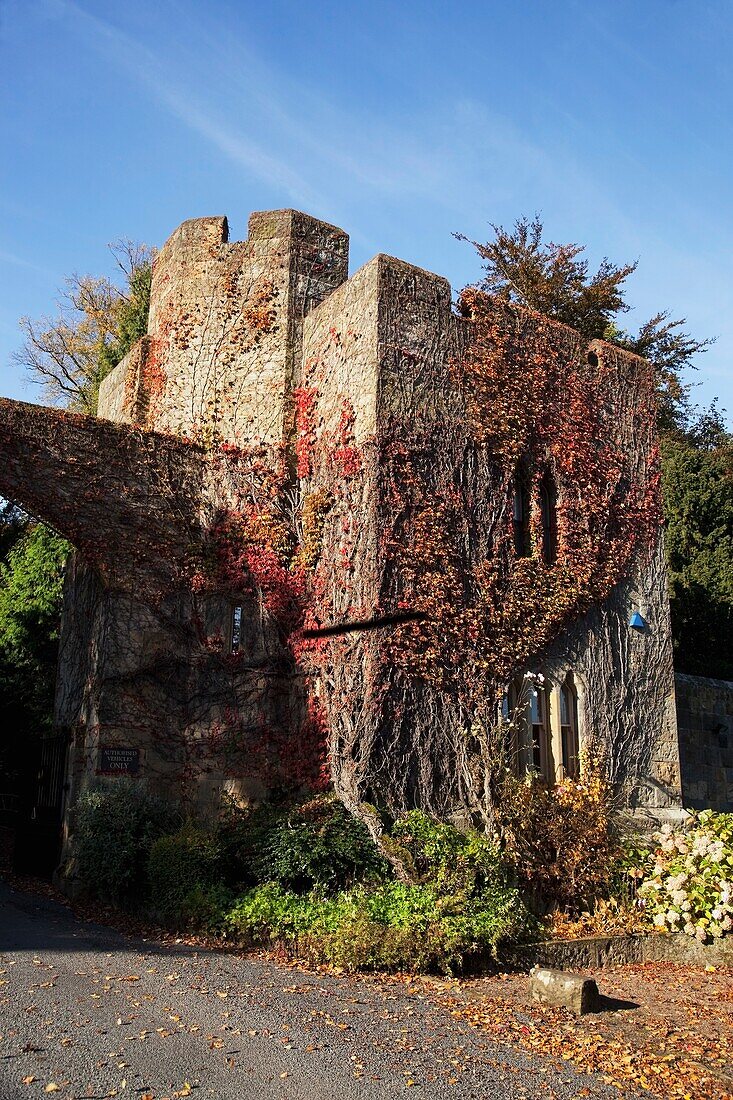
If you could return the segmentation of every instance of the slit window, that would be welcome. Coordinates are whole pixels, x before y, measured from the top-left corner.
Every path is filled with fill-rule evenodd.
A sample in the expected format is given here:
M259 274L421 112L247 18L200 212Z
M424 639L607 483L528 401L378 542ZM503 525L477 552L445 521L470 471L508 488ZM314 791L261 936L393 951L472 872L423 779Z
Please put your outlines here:
M517 557L528 557L531 553L530 530L530 506L529 495L525 479L518 473L514 481L512 522L514 550Z
M546 778L549 778L549 763L548 742L550 726L549 719L549 702L546 689L538 687L532 687L530 694L529 721L531 740L529 748L529 760L532 770Z
M557 493L553 476L548 472L543 477L540 484L540 501L542 528L542 551L545 564L550 565L554 564L557 558L557 517L556 513Z
M242 605L235 605L232 610L231 623L231 639L230 652L236 654L240 652L242 640L243 609Z

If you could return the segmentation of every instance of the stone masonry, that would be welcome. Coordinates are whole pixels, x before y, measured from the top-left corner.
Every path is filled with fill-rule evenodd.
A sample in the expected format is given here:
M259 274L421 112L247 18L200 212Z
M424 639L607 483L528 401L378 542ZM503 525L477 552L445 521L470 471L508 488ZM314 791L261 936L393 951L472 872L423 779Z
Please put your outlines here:
M696 809L710 808L722 812L733 812L733 682L691 676L678 673L675 678L679 739L683 784L683 798L685 807Z
M211 525L250 492L237 449L259 447L263 465L279 463L292 481L294 501L313 499L329 475L318 444L339 434L348 402L350 443L365 454L357 504L332 508L323 522L324 544L337 549L319 568L319 621L324 624L370 618L398 605L399 581L389 575L379 525L389 490L375 437L386 423L393 434L416 423L438 425L457 410L450 366L471 340L471 324L452 310L450 286L443 278L380 254L348 278L348 236L340 230L294 210L252 214L247 241L229 243L225 217L188 220L168 239L155 262L148 333L101 385L98 419L5 401L0 404L0 491L55 525L77 547L67 575L55 724L69 736L69 805L116 749L134 753L139 781L175 797L184 789L198 812L213 813L225 791L243 800L263 798L273 783L272 743L303 744L306 701L302 678L276 627L252 592L196 591L187 562L209 552ZM680 805L680 784L666 575L661 539L602 605L590 610L557 640L536 665L557 682L572 668L577 685L581 739L591 733L612 747L629 804L660 811ZM349 804L377 801L397 810L416 804L441 815L460 815L463 790L434 764L456 752L449 714L438 692L419 682L384 685L390 674L379 631L353 635L321 673L315 691L327 715L336 787ZM626 379L628 398L619 417L618 431L632 440L635 359L596 341L593 350ZM297 394L312 394L312 427L316 450L308 469L297 469ZM350 710L332 707L344 669L361 686ZM341 585L339 568L348 546L350 569L363 579L357 598ZM233 598L243 617L236 661L231 659ZM350 774L340 771L338 746L355 737ZM371 732L359 743L361 716L369 705L378 710ZM473 471L478 502L490 495L480 471ZM630 631L629 618L638 609L646 629Z

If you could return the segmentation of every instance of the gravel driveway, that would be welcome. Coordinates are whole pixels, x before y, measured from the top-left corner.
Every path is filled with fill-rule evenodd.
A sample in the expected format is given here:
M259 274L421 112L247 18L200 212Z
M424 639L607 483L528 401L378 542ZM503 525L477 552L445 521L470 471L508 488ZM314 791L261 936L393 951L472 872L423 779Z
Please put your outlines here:
M497 1046L402 982L315 974L238 954L153 943L82 921L55 902L0 885L0 1100L57 1095L61 1098L151 1097L155 1100L184 1096L245 1100L274 1097L290 1100L356 1100L393 1097L413 1088L427 1097L472 1098L618 1096L599 1080L527 1055L509 1046Z

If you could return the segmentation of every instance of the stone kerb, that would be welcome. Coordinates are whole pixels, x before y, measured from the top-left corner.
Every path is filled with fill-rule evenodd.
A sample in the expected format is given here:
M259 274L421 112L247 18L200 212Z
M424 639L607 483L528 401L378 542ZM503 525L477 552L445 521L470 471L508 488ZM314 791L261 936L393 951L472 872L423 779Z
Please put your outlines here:
M703 967L708 966L733 966L733 938L729 937L706 944L682 934L662 934L653 932L627 935L588 937L572 940L558 940L504 947L500 953L500 965L514 969L529 970L532 966L547 967L562 970L584 970L656 961Z

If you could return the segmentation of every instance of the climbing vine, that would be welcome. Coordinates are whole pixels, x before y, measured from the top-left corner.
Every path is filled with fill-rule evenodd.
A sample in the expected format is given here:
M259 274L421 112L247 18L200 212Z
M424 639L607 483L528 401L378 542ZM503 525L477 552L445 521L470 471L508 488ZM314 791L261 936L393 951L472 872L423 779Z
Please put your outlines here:
M600 343L589 349L575 333L536 314L493 303L487 296L468 290L459 303L468 327L465 351L450 363L450 399L437 417L386 417L375 434L356 448L360 461L339 471L332 432L321 432L309 454L310 484L326 484L332 497L317 567L307 587L313 618L321 624L410 612L418 618L373 633L334 639L309 656L324 684L335 779L341 794L352 804L377 801L404 808L435 791L446 799L431 808L467 805L481 819L489 818L498 753L498 705L509 681L535 663L569 627L608 598L614 587L655 547L661 523L652 372L648 364ZM519 476L526 486L529 511L527 555L515 551L513 502ZM549 480L554 487L553 554L546 556L542 493ZM418 374L421 365L412 352L404 368ZM311 400L312 418L318 417L319 400Z
M656 541L660 520L652 370L644 361L601 343L588 346L564 326L467 289L451 322L461 333L429 401L414 405L411 387L437 371L434 351L395 341L384 353L394 365L380 377L373 422L367 434L354 409L359 375L337 374L360 360L359 333L332 327L307 356L298 384L287 393L264 387L257 400L274 407L271 435L222 439L222 423L253 398L250 375L226 369L242 351L258 348L277 328L278 289L266 278L243 279L227 267L217 273L212 301L193 305L174 290L162 295L140 369L141 416L133 427L23 412L10 417L5 448L45 464L37 507L74 540L115 597L118 618L143 623L151 656L144 670L116 688L128 731L143 733L190 788L205 774L259 775L264 788L333 782L348 805L405 808L421 801L439 813L461 804L480 817L489 815L498 700L510 679L540 657L572 623L603 601ZM526 549L517 551L514 503L520 481L527 495ZM76 499L46 490L64 453L64 469L73 473ZM547 554L545 489L552 484L553 553ZM190 375L174 377L164 364L185 351ZM161 729L158 720L161 684L172 702ZM352 626L369 620L391 624L371 631ZM5 482L22 482L19 458ZM170 419L172 408L185 419L185 431ZM341 623L344 634L317 636ZM252 360L265 375L269 361ZM145 431L152 424L175 435ZM251 423L269 423L259 411Z
M391 650L407 667L444 685L455 682L472 708L471 672L500 686L548 646L564 626L607 597L614 585L628 573L634 554L648 552L656 537L661 519L654 427L653 378L650 366L640 359L633 362L633 440L618 435L626 388L631 386L629 362L606 347L602 356L587 352L577 335L541 316L499 307L485 295L470 290L460 302L469 311L475 336L463 358L452 365L453 380L464 399L470 434L449 434L443 424L405 445L404 432L385 442L396 514L411 513L410 528L393 532L392 557L396 574L402 578L401 602L425 612L423 622L403 627ZM530 506L530 554L518 558L513 549L513 489L520 470L527 483ZM556 487L556 559L550 563L543 560L542 481L550 474ZM481 477L491 487L481 515ZM424 469L424 455L431 455L430 469ZM480 478L468 475L472 463Z

